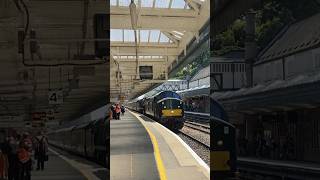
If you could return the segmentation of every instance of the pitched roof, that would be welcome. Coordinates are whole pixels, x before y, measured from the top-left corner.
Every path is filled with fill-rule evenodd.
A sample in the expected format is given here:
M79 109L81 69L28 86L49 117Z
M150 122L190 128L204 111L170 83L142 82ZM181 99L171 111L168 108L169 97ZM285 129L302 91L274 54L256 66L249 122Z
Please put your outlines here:
M210 66L211 65L207 66L198 71L193 77L192 76L191 82L201 79L208 77L210 74Z
M259 58L258 63L280 58L294 54L306 49L318 46L320 45L320 13L312 16L308 18L301 21L295 23L291 25L279 34L273 42L272 46L267 48L264 52Z

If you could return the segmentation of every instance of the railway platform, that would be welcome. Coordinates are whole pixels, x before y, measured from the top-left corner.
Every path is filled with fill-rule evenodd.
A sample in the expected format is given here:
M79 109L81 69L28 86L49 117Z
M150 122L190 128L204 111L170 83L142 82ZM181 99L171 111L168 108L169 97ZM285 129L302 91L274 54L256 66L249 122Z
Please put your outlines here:
M60 179L67 180L106 180L109 175L109 171L105 168L104 168L99 165L95 164L95 163L82 158L75 155L72 155L68 153L55 148L51 147L48 154L49 156L49 161L45 163L45 169L42 171L36 171L36 161L33 170L31 173L31 180L62 180Z
M125 115L119 120L111 120L110 127L110 135L112 140L110 146L110 170L111 168L110 179L115 180L132 180L136 179L141 180L174 180L178 179L191 180L206 180L210 179L210 173L209 168L206 163L193 152L190 147L185 144L177 135L160 124L145 116L128 110Z

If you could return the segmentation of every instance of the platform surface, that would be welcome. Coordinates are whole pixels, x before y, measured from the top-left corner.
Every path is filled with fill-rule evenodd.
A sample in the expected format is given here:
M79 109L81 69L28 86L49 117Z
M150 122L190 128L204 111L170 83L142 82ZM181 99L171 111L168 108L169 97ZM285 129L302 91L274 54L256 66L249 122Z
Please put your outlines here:
M159 177L153 153L152 143L146 131L141 123L130 113L126 113L125 116L121 116L121 120L111 120L110 127L110 170L110 180L129 180L133 179L146 180L158 180Z
M34 164L34 169L31 173L32 175L31 179L34 180L108 180L109 172L104 168L96 164L81 157L67 153L58 149L51 147L49 153L48 152L49 157L49 161L45 163L45 167L43 171L39 170L36 170L37 164Z
M153 120L137 113L127 111L125 115L121 117L121 120L111 120L110 128L111 148L110 155L111 153L111 173L111 180L124 180L128 179L145 180L159 179L163 180L176 180L180 179L187 180L206 180L210 179L210 174L209 169L205 163L189 148L187 146L178 136ZM162 164L163 169L158 169L160 165L158 164ZM157 145L156 150L154 145L155 141Z

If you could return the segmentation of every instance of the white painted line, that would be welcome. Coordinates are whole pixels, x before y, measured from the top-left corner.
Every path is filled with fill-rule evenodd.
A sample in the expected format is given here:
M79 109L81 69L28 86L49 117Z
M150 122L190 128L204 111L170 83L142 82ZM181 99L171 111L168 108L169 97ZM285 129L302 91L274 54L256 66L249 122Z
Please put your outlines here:
M172 131L165 127L161 124L157 122L160 126L168 132L172 134L173 136L177 138L177 139L190 153L196 160L200 165L204 167L209 174L210 174L210 169L208 165L191 149L189 145L188 145L176 134L172 132Z
M86 167L82 167L80 166L84 166L79 164L79 163L64 156L50 148L49 149L50 151L65 161L69 164L74 168L80 172L84 176L89 180L100 180L100 179L96 177L96 176L92 174L93 173L87 170L90 168ZM84 171L85 170L87 171Z

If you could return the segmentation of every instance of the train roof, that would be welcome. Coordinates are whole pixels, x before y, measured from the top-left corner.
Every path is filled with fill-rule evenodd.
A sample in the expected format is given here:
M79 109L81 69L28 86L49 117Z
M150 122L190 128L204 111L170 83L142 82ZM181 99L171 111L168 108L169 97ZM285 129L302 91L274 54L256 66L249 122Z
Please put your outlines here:
M170 97L173 98L180 99L181 101L181 96L175 92L173 91L162 91L158 93L151 97L149 98L156 98L154 99L159 100L161 99Z

